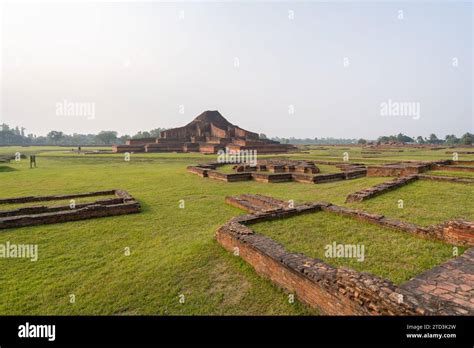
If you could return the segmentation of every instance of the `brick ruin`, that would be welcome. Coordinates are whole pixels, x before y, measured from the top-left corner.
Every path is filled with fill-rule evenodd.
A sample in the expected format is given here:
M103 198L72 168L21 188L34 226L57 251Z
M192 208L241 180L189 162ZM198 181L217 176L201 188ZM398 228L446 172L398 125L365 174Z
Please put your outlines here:
M235 173L223 173L218 171L218 167L231 163L210 163L187 167L188 172L196 174L202 177L206 177L227 182L245 181L252 180L265 183L295 182L316 184L344 180L354 179L366 176L366 170L364 166L359 164L350 164L343 162L311 161L298 160L259 160L255 166L241 164L233 166ZM340 169L341 173L318 174L320 171L316 164L328 164L333 165Z
M424 173L431 170L446 171L474 172L474 161L463 161L443 160L441 161L422 162L420 161L410 161L391 163L380 165L371 165L367 167L367 176L372 177L406 176Z
M279 142L261 138L257 133L248 131L230 123L217 111L205 111L188 124L182 127L165 130L160 133L160 137L156 138L131 139L126 142L126 145L113 145L112 150L119 153L130 152L197 152L214 154L226 148L231 152L246 150L256 151L261 154L270 153L284 153L292 151L296 151L296 147L288 144L280 144Z
M263 171L273 173L289 173L316 174L320 172L319 168L315 164L313 161L284 160L278 159L269 159L267 160L261 160L257 162L255 166L247 165L237 165L234 169L238 172L259 171Z
M289 217L300 214L321 211L343 214L389 227L403 230L412 233L414 225L375 215L322 202L315 202L289 207L287 203L273 198L259 195L244 195L237 197L227 197L225 202L253 213L236 217L217 230L216 239L227 251L235 252L237 247L238 255L252 266L258 273L287 291L293 293L303 302L320 310L326 315L474 315L474 278L472 274L474 248L470 248L461 256L433 269L434 276L426 272L398 286L387 280L365 272L360 272L344 267L334 267L318 259L314 259L298 253L290 253L281 245L272 239L254 232L249 226L259 222ZM468 221L470 236L474 235L474 223ZM449 229L453 222L448 222L445 227Z
M431 170L446 171L468 172L474 172L474 161L458 161L448 160L450 161L446 161L439 163L434 163L431 168Z
M430 163L416 162L399 162L395 163L392 163L380 165L372 165L367 167L367 176L372 177L382 177L405 176L424 173L429 170L431 166Z
M451 302L458 306L461 306L465 309L460 314L473 315L474 281L473 271L474 259L474 248L470 248L460 256L422 273L410 281L402 285L402 288L428 301L435 301L439 299L446 302Z
M11 156L1 155L0 158L0 164L3 163L8 163L15 157Z
M108 190L106 191L101 191L78 194L47 196L35 196L0 199L0 204L16 204L64 200L71 200L79 198L102 196L113 196L112 198L97 200L93 202L85 203L79 203L72 206L68 205L58 206L32 206L20 208L12 210L0 210L0 229L4 229L37 225L51 224L103 217L120 215L136 213L140 213L140 204L130 195L126 191L120 190Z
M346 203L351 202L360 202L377 196L409 184L418 180L426 180L448 182L467 184L474 184L474 178L460 178L454 177L440 176L426 175L422 174L420 175L412 175L399 177L387 182L382 183L366 189L349 194L346 199Z

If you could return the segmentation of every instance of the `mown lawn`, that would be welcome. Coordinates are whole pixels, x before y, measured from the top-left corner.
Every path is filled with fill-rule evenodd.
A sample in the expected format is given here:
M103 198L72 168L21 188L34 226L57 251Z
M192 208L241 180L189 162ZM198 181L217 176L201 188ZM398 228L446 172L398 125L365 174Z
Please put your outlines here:
M122 155L75 155L64 148L0 148L0 153L37 153L38 168L29 170L27 159L0 166L0 198L19 196L76 193L120 188L128 191L143 205L141 214L6 230L0 232L0 242L38 244L39 259L36 263L26 259L0 259L0 314L62 314L66 315L91 314L230 315L234 314L291 315L318 314L300 303L289 303L287 294L260 277L244 262L222 249L214 239L215 230L230 218L243 212L224 203L225 196L246 193L260 193L298 202L322 200L342 205L349 193L386 181L388 178L367 178L317 185L294 183L268 184L253 182L228 183L201 178L186 172L186 166L202 162L214 161L215 157L196 154L133 154L130 162L125 162ZM444 183L430 189L432 196L421 202L416 201L420 208L411 208L414 203L407 198L404 211L410 211L409 218L431 223L454 217L469 217L468 210L472 193L464 186L454 194L440 197L437 193ZM382 210L389 216L399 213L390 193L363 203L361 207L376 211ZM337 154L319 155L316 150L310 154L298 154L281 157L341 160ZM75 295L76 301L73 305L69 301L71 293ZM179 208L179 200L185 200L185 209ZM417 182L401 190L416 188ZM185 303L178 301L181 294L185 295ZM422 255L422 264L431 262ZM130 256L125 255L125 248L130 248ZM389 235L386 244L392 245Z

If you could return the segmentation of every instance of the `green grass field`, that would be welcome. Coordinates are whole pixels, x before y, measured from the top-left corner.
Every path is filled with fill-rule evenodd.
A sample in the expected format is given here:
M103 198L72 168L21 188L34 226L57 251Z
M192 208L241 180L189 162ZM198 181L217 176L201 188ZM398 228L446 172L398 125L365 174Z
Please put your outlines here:
M44 147L0 147L0 154L12 154L18 151L25 154L37 153L38 168L30 170L28 160L0 165L0 198L19 196L76 193L120 188L129 191L142 205L142 213L122 216L0 231L0 243L38 244L39 258L36 263L26 259L0 259L0 314L122 315L139 314L176 315L307 315L318 313L297 302L289 304L287 294L256 274L245 262L225 251L214 239L215 230L232 217L244 212L223 203L225 196L246 193L260 193L298 202L323 200L343 205L348 194L382 182L389 178L364 178L318 185L295 183L268 184L255 182L228 183L202 178L186 172L186 166L215 160L214 156L195 154L133 154L130 162L125 162L122 154L104 155L80 155L71 153L68 148ZM417 182L400 189L353 206L424 224L430 224L458 217L473 219L472 186L457 184ZM292 154L278 157L300 159L342 160L343 152L349 152L352 162L381 163L407 159L450 159L443 151L409 151L367 159L361 158L361 149L340 147L327 150L311 149L309 154ZM392 271L395 263L378 264L372 269L396 281L447 258L447 246L436 243L436 247L427 247L415 252L411 248L400 247L398 257L410 259L408 270ZM387 233L370 241L371 250L385 250L398 241L404 241L406 237L396 233ZM341 222L330 220L326 225L336 241L340 233ZM399 209L396 202L400 198L405 200L405 209ZM75 294L76 303L70 304L70 294ZM439 250L439 254L429 254L428 249ZM362 230L358 238L370 236ZM183 210L179 206L179 200L186 202ZM460 159L474 159L474 156L460 156ZM184 304L179 301L181 294L185 296Z

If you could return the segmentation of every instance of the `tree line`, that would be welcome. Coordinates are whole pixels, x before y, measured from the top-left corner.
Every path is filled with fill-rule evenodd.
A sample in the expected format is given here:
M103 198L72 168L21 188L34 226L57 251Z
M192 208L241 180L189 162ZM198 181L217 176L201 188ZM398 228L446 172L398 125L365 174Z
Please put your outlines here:
M156 128L149 131L140 131L133 135L127 135L118 136L118 132L114 131L102 131L97 134L77 134L79 133L67 134L55 130L51 131L45 136L37 136L33 134L26 134L26 128L22 127L11 127L5 123L0 126L0 145L83 145L100 146L116 144L124 144L128 139L147 138L158 138L161 131L167 130L164 128ZM474 143L474 134L467 132L459 138L452 134L439 139L436 134L431 134L427 137L418 136L416 137L411 137L401 133L397 135L381 136L376 140L340 138L297 138L293 137L287 138L273 137L272 140L278 141L284 144L293 144L297 145L310 144L324 145L353 144L365 144L369 142L376 142L380 143L395 142L426 144L463 145L470 145ZM260 134L260 138L267 138L265 134Z
M377 143L397 142L402 143L422 144L447 145L472 145L474 142L474 134L467 132L459 138L453 134L447 135L443 138L439 138L436 134L432 133L427 137L420 136L414 137L410 137L404 134L400 133L398 135L382 136L377 139ZM360 144L366 144L368 141L365 139L359 139L358 142Z
M133 135L126 135L118 136L118 132L114 131L102 131L97 134L80 134L76 133L70 134L65 134L64 132L52 130L45 136L36 136L34 133L26 134L26 128L22 127L11 127L5 123L0 126L0 145L84 145L94 145L98 146L102 145L123 144L129 139L159 137L159 133L166 128L158 128L147 131L140 131Z
M308 138L300 139L292 137L290 138L283 138L275 137L270 139L287 144L310 144L323 145L354 144L359 144L363 145L371 142L376 143L387 143L391 142L415 144L460 145L470 145L474 143L474 134L467 132L465 134L458 138L455 134L447 135L443 138L439 138L435 133L431 134L427 137L419 136L415 137L411 137L401 133L397 135L381 136L375 140L361 139L330 138Z

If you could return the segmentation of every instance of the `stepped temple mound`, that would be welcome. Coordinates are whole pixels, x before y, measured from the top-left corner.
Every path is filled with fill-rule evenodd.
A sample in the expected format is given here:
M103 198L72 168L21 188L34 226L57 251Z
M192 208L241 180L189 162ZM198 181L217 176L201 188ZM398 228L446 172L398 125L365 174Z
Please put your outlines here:
M297 150L295 146L266 139L261 139L257 133L248 131L230 123L217 111L205 111L188 124L182 127L162 131L159 138L154 138L132 139L128 140L125 145L114 145L112 149L116 153L133 152L192 152L209 153L213 154L226 148L231 152L236 152L242 150L252 150L258 153L284 153Z

